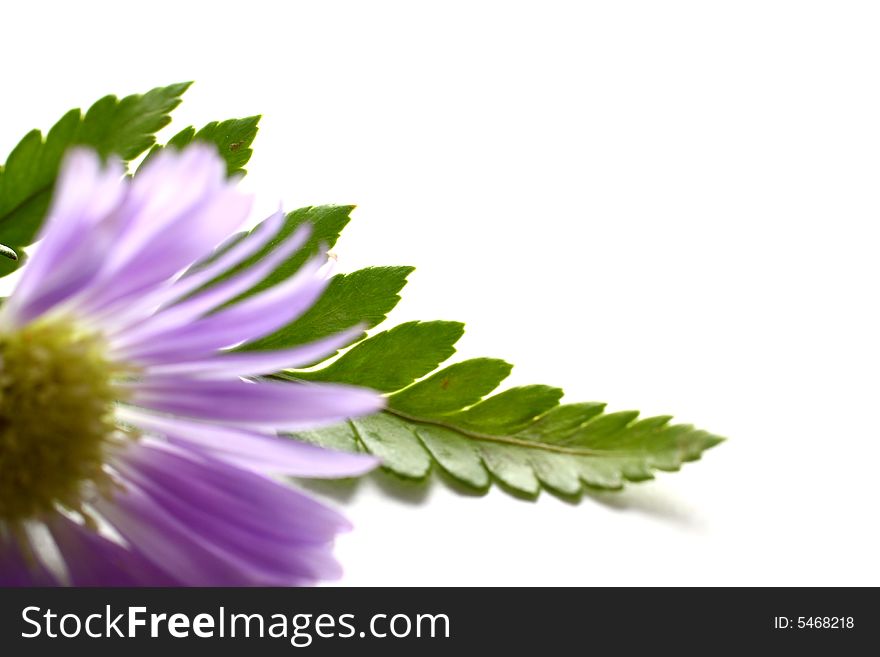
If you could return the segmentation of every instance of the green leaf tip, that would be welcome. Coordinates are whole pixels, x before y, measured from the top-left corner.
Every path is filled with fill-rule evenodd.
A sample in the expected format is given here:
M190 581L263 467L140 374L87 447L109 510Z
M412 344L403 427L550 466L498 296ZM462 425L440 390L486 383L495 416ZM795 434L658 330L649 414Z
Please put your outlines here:
M628 482L639 482L653 479L656 471L677 471L684 463L698 460L704 451L721 443L722 438L687 425L670 424L668 418L634 419L611 432L603 431L604 440L589 441L607 416L600 415L569 431L567 441L554 441L549 434L540 433L538 426L551 413L570 405L563 405L533 419L526 428L514 433L484 433L464 427L453 419L444 420L415 417L390 408L382 413L325 429L297 434L297 438L325 447L371 453L381 459L385 470L405 479L424 480L434 471L476 492L484 492L494 483L518 497L536 498L543 489L566 499L578 499L589 490L620 490ZM603 404L591 404L598 409Z

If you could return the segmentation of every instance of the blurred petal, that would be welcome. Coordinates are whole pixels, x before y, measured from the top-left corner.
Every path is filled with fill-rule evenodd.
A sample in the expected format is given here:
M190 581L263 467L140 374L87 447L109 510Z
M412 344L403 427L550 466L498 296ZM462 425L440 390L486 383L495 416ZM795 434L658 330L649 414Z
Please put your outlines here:
M133 326L140 326L162 308L186 296L235 266L258 251L276 235L283 224L285 216L281 211L261 222L259 227L245 239L240 239L214 261L195 272L185 274L175 281L168 281L136 299L127 299L125 303L108 304L100 310L95 310L91 314L110 338L128 330Z
M173 586L181 584L179 580L144 557L142 553L130 547L126 548L59 514L49 524L49 528L63 556L73 586Z
M303 226L300 230L260 261L237 275L215 285L191 298L165 309L161 309L149 320L134 327L116 338L115 343L140 342L177 327L188 326L194 320L260 283L285 260L301 247L310 233L310 226Z
M104 258L118 232L118 224L112 215L124 196L126 189L121 180L123 169L120 163L112 160L103 170L98 155L90 151L75 148L66 156L59 172L58 187L35 253L24 268L20 281L4 308L4 313L15 316L15 323L25 323L46 312L68 299L91 282L100 269Z
M244 377L273 374L285 369L303 367L319 362L350 343L364 332L364 326L360 325L350 329L308 344L284 350L266 351L223 352L202 359L176 362L171 364L154 366L149 369L150 376L181 376L197 378L221 378Z
M110 503L102 503L98 508L128 540L146 548L146 553L161 564L165 558L178 565L176 573L189 584L264 585L299 585L338 576L339 568L327 550L328 544L347 523L341 516L288 486L207 457L201 457L168 447L147 443L132 447L114 463L126 483L127 492Z
M110 250L97 282L83 301L83 307L93 312L136 295L145 294L190 265L220 243L232 232L242 225L250 210L252 199L226 181L224 164L214 149L203 145L196 145L178 153L172 150L164 150L148 162L146 169L133 178L125 202L119 211L126 219L124 232Z
M294 430L338 422L348 418L376 412L384 406L383 398L375 392L361 388L335 384L262 382L256 383L238 380L222 381L189 379L171 377L166 379L152 378L132 385L130 402L135 405L192 418L202 418L251 426L270 426L280 430Z
M10 535L3 532L0 525L0 587L18 587L53 586L59 584L56 579L36 557L33 551L29 549L27 553L22 552L22 544Z
M192 266L196 269L188 270L174 285L174 295L167 300L169 304L198 289L220 275L225 273L256 253L268 244L272 239L276 238L284 223L285 214L280 210L259 224L257 228L224 251L214 260L203 266L198 263Z
M315 258L307 264L292 278L226 309L181 327L173 319L151 336L136 340L133 344L121 339L116 346L120 358L143 363L166 363L207 355L221 349L235 346L243 342L255 340L291 322L311 307L327 286L329 281L315 277L315 273L321 265L322 258ZM163 322L161 314L157 319L157 323Z
M372 456L334 451L298 441L292 438L281 438L252 431L171 417L154 415L131 409L120 409L120 418L154 435L163 436L171 442L182 447L207 452L219 459L261 472L271 472L292 476L337 478L362 475L378 465L378 460Z

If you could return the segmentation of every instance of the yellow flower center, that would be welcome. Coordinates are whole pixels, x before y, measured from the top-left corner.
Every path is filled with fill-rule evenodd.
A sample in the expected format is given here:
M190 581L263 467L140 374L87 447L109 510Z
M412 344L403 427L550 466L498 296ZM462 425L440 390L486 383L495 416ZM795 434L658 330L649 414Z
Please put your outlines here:
M119 395L113 384L116 370L106 359L103 341L99 335L79 331L71 322L38 322L8 333L0 333L0 522L16 523L62 506L73 509L79 508L85 483L107 481L102 469L106 444L114 434L113 405Z

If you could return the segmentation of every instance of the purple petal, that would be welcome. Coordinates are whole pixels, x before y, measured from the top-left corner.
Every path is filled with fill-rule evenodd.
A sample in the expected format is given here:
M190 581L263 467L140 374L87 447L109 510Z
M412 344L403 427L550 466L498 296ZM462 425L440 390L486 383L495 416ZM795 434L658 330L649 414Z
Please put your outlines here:
M83 307L93 312L150 291L203 256L241 225L248 215L252 199L238 191L225 177L225 164L213 148L196 144L178 153L172 150L163 151L149 162L144 170L132 179L126 201L118 210L124 224L123 232L107 255L107 259L101 273L101 281L90 288L88 298L82 300Z
M18 323L26 322L58 305L80 291L95 277L101 266L104 254L118 233L118 226L110 215L122 200L126 189L121 180L123 172L122 165L114 160L103 170L98 156L90 151L75 149L66 156L60 170L58 187L36 251L22 272L22 276L4 312L15 316Z
M129 401L135 405L188 417L255 426L271 426L279 430L294 430L314 427L376 412L384 406L384 400L379 394L367 389L345 385L292 382L251 382L239 380L222 381L189 379L178 377L161 378L155 377L131 385L132 396Z
M125 481L125 492L115 496L112 502L99 503L99 509L128 540L160 563L174 564L174 570L187 584L264 585L298 585L338 576L338 568L329 551L330 544L337 533L349 526L339 515L300 493L267 478L209 458L145 440L126 449L114 465Z
M255 340L291 322L312 306L330 281L314 276L323 261L323 257L316 257L309 262L292 278L227 309L181 327L169 320L164 332L158 332L148 338L130 342L124 339L115 344L120 358L147 363L173 362L189 358L205 356L220 349L234 346L245 341ZM160 314L158 321L163 321Z
M206 451L218 459L260 472L319 478L336 478L362 475L378 465L378 459L364 454L354 454L326 449L289 438L283 438L245 430L185 420L178 418L156 416L131 409L120 409L119 418L150 433L163 436L171 442L185 448Z
M105 334L111 337L122 333L152 317L159 309L176 301L196 290L258 251L276 235L282 226L285 216L280 210L262 222L247 238L241 240L208 265L195 272L182 274L177 280L158 287L137 299L130 299L124 304L111 304L103 310L92 313L105 330Z
M197 218L205 203L214 199L216 195L228 186L225 180L225 165L214 148L200 143L182 151L167 149L152 158L130 182L130 191L123 210L126 214L125 230L111 258L108 269L119 269L136 257L140 257L155 239L160 238L171 228L185 220ZM230 234L225 230L223 235L215 244Z
M48 525L65 562L72 586L175 586L180 584L179 580L149 560L139 550L126 548L101 536L95 531L66 518L58 514Z
M250 267L243 272L226 280L187 300L165 309L161 309L149 320L118 336L116 342L121 344L143 342L152 338L161 333L178 327L190 325L194 320L253 287L263 280L306 241L311 230L309 225L305 225L258 263Z
M219 549L244 572L250 572L267 583L284 585L311 583L318 579L332 579L339 576L340 569L329 551L338 529L334 528L327 539L319 541L311 537L299 541L282 538L262 527L247 526L232 514L210 507L211 502L217 503L213 495L203 498L198 491L194 494L188 484L175 474L159 467L151 468L149 464L140 463L135 467L127 470L125 476L139 485L150 497L170 514L185 524L188 529Z
M171 303L200 288L215 278L228 271L259 251L278 235L284 223L285 217L284 212L280 210L259 224L252 232L236 243L207 265L191 271L187 271L174 285L174 296L168 299L166 303ZM200 267L197 262L195 267Z
M124 304L111 304L104 309L92 313L96 323L102 327L106 336L111 340L118 340L117 336L127 333L130 340L131 328L140 326L149 320L163 307L169 305L201 287L257 251L277 234L284 221L284 214L280 211L261 223L259 227L247 238L234 245L213 262L196 272L183 274L181 278L158 287L137 299L130 299Z
M132 484L126 482L126 490L115 495L112 502L100 500L94 506L128 542L135 544L154 561L167 564L185 586L237 586L263 584L246 568L225 558L219 550L201 540L183 523L173 517L142 491Z
M148 371L150 376L185 376L197 378L222 378L245 377L276 373L284 369L308 366L320 361L349 344L363 332L364 326L360 325L350 329L305 345L283 350L243 352L221 352L206 358L153 366Z
M2 531L2 526L0 526L0 587L16 587L55 586L59 584L57 580L38 559L28 544L28 553L23 553L21 545L16 539Z

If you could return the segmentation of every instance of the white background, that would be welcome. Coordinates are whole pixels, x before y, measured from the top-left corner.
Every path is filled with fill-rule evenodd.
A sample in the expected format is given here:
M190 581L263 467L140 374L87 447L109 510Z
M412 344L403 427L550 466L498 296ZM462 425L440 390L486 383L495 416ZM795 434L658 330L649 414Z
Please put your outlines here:
M568 400L606 400L612 408L668 413L731 438L698 463L649 483L573 505L546 495L530 504L495 490L483 498L463 495L438 484L423 493L368 482L335 498L357 525L338 545L348 584L607 584L879 584L876 479L880 464L880 424L877 419L880 169L880 6L871 2L406 2L246 2L52 3L31 1L4 5L0 19L3 58L0 151L7 152L30 127L48 128L65 110L111 92L125 94L184 79L197 80L177 114L173 128L252 113L265 114L246 186L260 194L260 208L354 202L360 206L337 249L343 271L377 263L417 265L393 320L459 318L469 325L458 356L499 355L518 364L510 383L552 383L566 388Z

